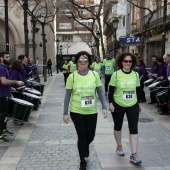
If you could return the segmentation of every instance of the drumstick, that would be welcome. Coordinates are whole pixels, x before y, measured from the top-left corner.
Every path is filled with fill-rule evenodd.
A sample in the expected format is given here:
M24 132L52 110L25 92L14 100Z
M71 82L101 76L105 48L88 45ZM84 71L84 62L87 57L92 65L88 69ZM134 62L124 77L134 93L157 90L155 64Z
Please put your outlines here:
M25 86L20 86L22 87L18 87L17 90L27 87Z

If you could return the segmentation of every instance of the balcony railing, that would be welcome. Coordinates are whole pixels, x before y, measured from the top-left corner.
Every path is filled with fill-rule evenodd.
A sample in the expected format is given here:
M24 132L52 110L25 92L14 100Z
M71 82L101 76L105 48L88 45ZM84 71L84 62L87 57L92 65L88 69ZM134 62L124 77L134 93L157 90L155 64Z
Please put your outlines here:
M147 29L148 29L157 25L159 25L163 23L163 17L164 13L163 15L164 11L162 6L161 8L160 8L156 11L155 12L152 17L149 23L147 23L149 20L151 16L151 14L149 14L145 16L144 15L143 23L144 21L143 25L145 29L147 25ZM170 11L168 10L167 11L167 21L169 21L170 19ZM167 9L170 9L170 3L168 3L167 8Z
M142 31L142 26L143 24L142 19L139 19L137 20L133 22L132 21L131 28L131 33L138 33Z

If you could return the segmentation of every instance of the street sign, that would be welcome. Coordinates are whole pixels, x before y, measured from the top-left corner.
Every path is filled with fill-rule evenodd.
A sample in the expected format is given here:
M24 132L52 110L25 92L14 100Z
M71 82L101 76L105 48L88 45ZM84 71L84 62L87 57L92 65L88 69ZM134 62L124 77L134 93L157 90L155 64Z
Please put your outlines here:
M141 43L142 39L142 37L121 37L120 36L119 41L125 45L136 45Z

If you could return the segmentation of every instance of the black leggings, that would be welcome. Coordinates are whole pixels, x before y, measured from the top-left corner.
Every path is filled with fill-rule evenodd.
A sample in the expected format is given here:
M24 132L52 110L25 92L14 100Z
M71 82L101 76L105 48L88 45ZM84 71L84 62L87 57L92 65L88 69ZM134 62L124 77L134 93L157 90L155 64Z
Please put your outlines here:
M123 123L124 114L126 113L130 134L138 134L138 127L139 111L139 107L138 103L130 107L123 107L119 105L116 103L114 103L115 110L112 114L113 119L114 123L114 130L117 131L121 131Z
M105 92L108 92L108 87L111 77L112 76L105 76Z
M97 114L84 115L76 113L70 112L70 116L73 122L78 136L78 141L77 143L80 159L82 162L85 158L86 151L89 149L89 144L94 140L96 128L97 120Z
M6 129L7 123L5 120L6 116L7 118L7 114L9 103L9 99L7 99L4 97L5 98L0 98L0 137L3 133L3 130Z

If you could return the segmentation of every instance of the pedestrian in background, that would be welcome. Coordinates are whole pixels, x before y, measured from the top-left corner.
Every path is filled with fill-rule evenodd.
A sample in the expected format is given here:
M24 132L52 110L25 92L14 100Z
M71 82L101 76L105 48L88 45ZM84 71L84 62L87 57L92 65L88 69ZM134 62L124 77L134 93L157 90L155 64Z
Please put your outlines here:
M115 66L114 68L115 64L115 59L111 57L109 53L106 53L105 55L106 57L103 61L102 69L102 73L105 79L105 96L109 95L108 94L108 86L112 75L115 70L114 71Z
M75 58L75 63L78 67L78 70L73 73L69 75L66 85L66 92L64 102L64 110L63 121L66 123L70 122L69 121L68 112L68 108L70 100L71 95L72 97L70 105L70 116L74 124L78 137L78 142L77 142L80 159L80 170L86 170L86 167L87 163L85 160L85 158L89 157L89 147L90 143L94 140L96 128L97 120L97 109L96 90L97 92L100 100L102 104L102 111L104 118L107 116L105 98L103 93L102 84L100 79L97 73L90 70L91 60L89 53L85 52L86 51L82 51L78 53L77 54Z
M70 74L77 70L77 65L75 63L75 58L74 55L68 65L68 69L70 73Z
M52 73L52 63L51 59L48 59L47 63L48 69L48 75L51 76L49 75L53 76Z
M65 86L66 84L66 83L69 73L68 68L68 64L67 60L65 60L63 66L62 67L64 78Z
M133 70L137 64L136 57L130 53L123 53L118 57L117 58L116 65L118 66L119 70L113 73L109 85L109 110L111 111L114 123L114 135L117 145L116 153L120 156L125 156L125 154L123 150L121 138L121 133L125 112L127 117L129 129L130 132L129 137L131 149L130 162L140 164L143 162L138 158L137 154L138 140L138 123L140 107L137 101L137 92L140 88L140 82L138 73L134 71Z
M101 75L102 63L100 62L100 58L98 57L96 57L94 62L93 62L91 66L91 70L93 70L97 72L100 78L101 78Z

